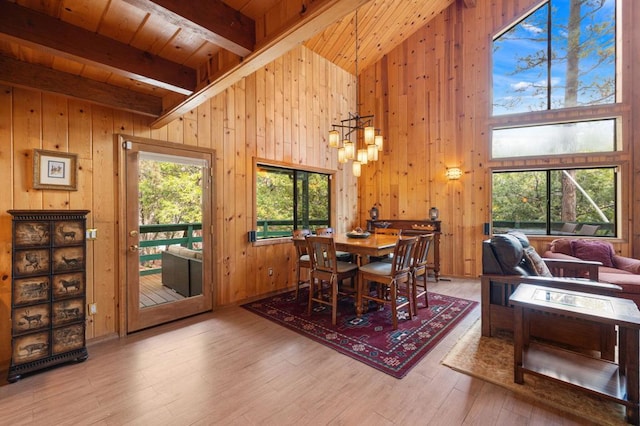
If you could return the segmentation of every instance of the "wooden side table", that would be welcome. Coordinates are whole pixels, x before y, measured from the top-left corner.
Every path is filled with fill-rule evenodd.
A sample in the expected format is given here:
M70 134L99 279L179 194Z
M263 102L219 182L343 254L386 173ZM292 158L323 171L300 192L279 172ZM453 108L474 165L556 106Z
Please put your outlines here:
M510 302L514 305L514 381L520 384L524 383L524 372L547 378L563 384L582 389L590 393L616 402L626 406L627 421L636 425L640 424L639 338L640 320L640 312L634 302L630 300L528 284L520 284L510 298ZM617 363L588 356L561 348L535 342L529 339L530 320L535 312L574 318L578 320L598 324L608 324L617 326L619 330L618 357ZM572 329L567 329L565 333L572 334Z

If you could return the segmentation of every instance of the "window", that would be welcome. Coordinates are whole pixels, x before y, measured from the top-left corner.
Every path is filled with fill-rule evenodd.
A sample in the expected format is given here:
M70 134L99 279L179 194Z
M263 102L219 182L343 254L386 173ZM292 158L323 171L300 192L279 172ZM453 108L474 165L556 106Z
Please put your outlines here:
M617 183L619 178L616 167L590 163L601 160L602 155L591 157L592 153L613 153L621 149L619 141L622 122L617 95L620 91L616 77L619 56L615 46L619 43L616 22L618 0L548 0L541 2L536 9L494 38L492 53L492 77L491 158L495 160L511 159L513 165L540 164L539 157L545 157L545 170L494 171L492 177L492 221L494 232L518 229L528 234L555 235L575 234L605 236L617 236ZM570 154L579 154L580 168L567 169L562 163Z
M256 201L257 227L256 238L261 239L290 236L293 229L311 229L330 226L330 187L331 175L322 173L281 167L258 163L256 171Z
M522 20L495 39L493 45L493 116L497 115L585 106L591 106L615 103L616 83L616 0L549 0Z
M492 132L492 158L498 158L559 155L577 153L610 152L616 150L616 120L612 119L600 120L551 124L519 127L497 128ZM536 143L531 143L533 139Z
M563 169L524 171L495 171L492 176L492 216L494 234L518 229L528 234L553 235L567 235L571 234L616 237L616 193L617 172L615 167L584 169Z

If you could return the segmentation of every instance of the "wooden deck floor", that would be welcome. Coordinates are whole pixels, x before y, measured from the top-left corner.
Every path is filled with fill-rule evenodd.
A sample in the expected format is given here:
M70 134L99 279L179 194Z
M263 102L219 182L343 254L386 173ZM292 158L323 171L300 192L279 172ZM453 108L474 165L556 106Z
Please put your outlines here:
M161 278L161 274L154 274L152 275L148 275L140 276L140 307L142 308L170 302L182 299L185 297L170 288L162 285Z

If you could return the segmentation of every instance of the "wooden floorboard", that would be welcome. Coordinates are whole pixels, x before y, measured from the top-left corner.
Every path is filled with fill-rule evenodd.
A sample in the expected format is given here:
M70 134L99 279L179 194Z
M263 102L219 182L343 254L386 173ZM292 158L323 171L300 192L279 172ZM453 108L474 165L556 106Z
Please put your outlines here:
M234 306L139 332L123 338L89 345L89 359L83 363L66 365L26 377L16 383L0 385L0 424L23 425L218 425L325 425L581 425L585 423L555 411L519 398L505 389L456 372L439 363L464 332L480 317L479 307L469 315L402 379L398 380L239 307ZM429 290L480 301L480 280L453 280L430 284Z
M141 275L139 284L140 286L140 307L142 308L170 302L182 299L185 297L178 293L174 290L163 285L162 282L161 274L153 274L151 275Z

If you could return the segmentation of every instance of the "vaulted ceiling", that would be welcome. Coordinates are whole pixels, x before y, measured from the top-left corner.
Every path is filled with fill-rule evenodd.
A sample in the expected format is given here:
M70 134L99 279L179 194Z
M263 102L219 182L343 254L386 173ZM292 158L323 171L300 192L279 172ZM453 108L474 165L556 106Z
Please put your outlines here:
M476 0L141 0L0 0L0 83L58 93L108 106L154 117L156 126L165 125L301 43L354 75L356 50L355 19L357 9L358 35L358 71L374 63L432 18L455 1L471 7Z

